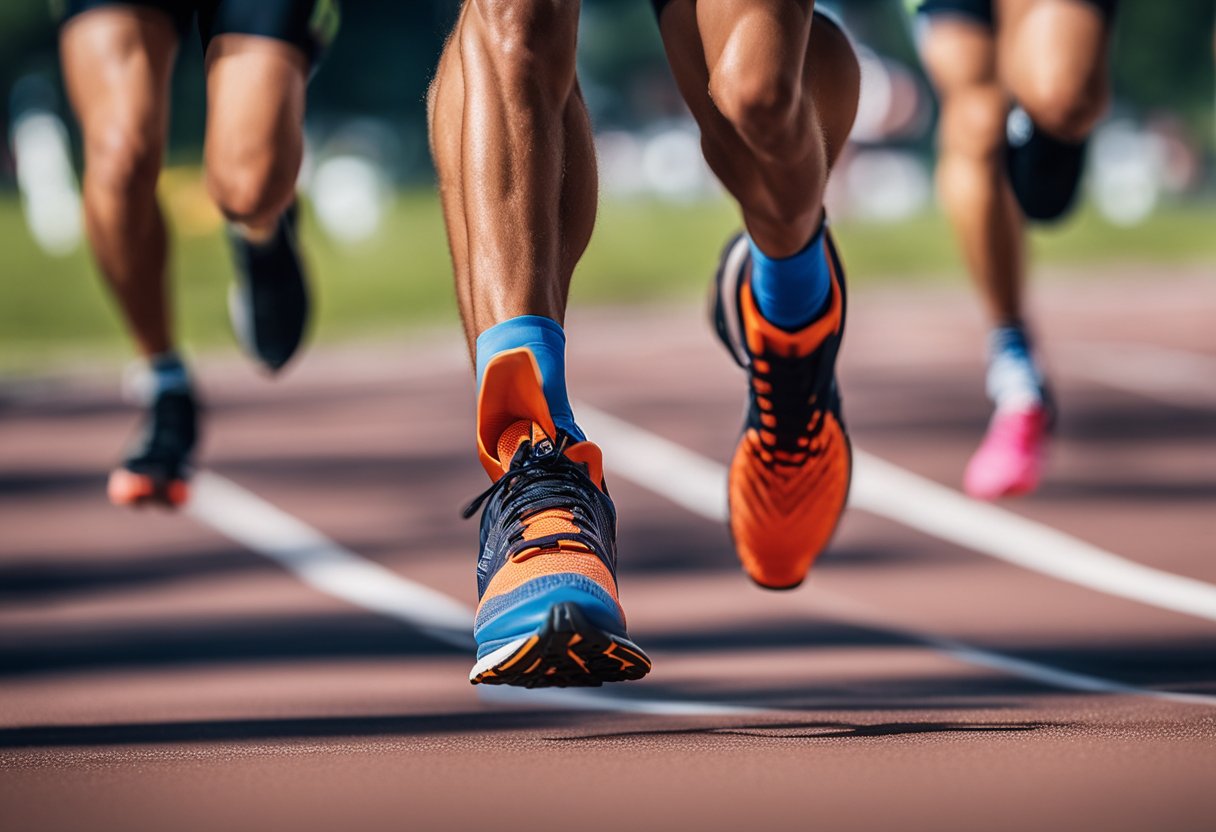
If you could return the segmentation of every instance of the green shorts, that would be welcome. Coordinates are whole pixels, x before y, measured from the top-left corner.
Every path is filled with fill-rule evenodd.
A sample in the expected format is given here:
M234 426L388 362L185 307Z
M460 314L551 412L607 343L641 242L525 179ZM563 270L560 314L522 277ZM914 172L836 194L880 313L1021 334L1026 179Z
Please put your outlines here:
M130 6L155 9L169 16L181 38L186 37L196 17L204 52L215 36L223 34L244 34L273 38L300 48L313 63L317 62L336 35L340 21L339 0L51 0L58 9L61 22L90 10L113 6Z

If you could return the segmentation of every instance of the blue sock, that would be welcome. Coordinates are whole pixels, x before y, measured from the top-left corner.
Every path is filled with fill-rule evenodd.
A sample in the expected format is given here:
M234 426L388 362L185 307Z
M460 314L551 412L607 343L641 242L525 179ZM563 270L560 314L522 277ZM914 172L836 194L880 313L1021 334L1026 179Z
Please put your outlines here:
M986 389L989 397L998 408L1019 408L1041 405L1043 401L1043 377L1034 360L1031 346L1024 327L1018 322L995 327L989 334L989 362L986 380Z
M168 351L151 357L148 361L149 394L154 399L167 392L187 392L190 388L190 381L188 371L176 351Z
M575 442L587 439L575 422L567 392L565 374L565 355L566 339L564 331L558 323L546 316L524 315L497 324L479 335L476 342L476 363L477 383L479 390L486 366L493 357L503 351L524 347L530 349L538 363L543 381L543 391L556 427L569 433Z
M790 331L801 329L819 316L828 304L832 288L822 226L804 249L788 258L771 258L763 253L749 236L748 240L752 262L750 285L757 307L764 318L777 326Z

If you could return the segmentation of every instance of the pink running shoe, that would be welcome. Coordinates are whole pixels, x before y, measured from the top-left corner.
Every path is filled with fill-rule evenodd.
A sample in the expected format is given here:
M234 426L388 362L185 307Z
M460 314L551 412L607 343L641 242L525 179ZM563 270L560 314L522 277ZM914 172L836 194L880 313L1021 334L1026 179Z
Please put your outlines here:
M1048 409L1042 405L1034 405L1026 408L998 410L994 413L984 440L969 462L964 477L964 491L976 499L991 500L1033 492L1039 484L1050 420Z

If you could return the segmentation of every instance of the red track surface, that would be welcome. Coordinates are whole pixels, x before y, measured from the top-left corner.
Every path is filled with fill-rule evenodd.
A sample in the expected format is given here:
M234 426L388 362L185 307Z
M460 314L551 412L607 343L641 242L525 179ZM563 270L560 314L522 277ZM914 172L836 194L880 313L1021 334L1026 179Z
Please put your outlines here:
M748 586L735 564L724 529L619 476L611 481L621 517L621 588L635 638L656 660L649 680L609 691L627 703L726 703L755 712L679 716L576 710L522 695L509 704L486 703L465 680L471 656L393 619L336 600L188 517L115 511L104 502L104 477L133 418L108 388L77 382L0 391L0 825L9 830L542 828L1117 829L1213 829L1216 807L1216 698L1208 705L1061 689L946 654L913 634L933 634L1021 660L1144 688L1216 696L1216 623L1104 594L957 547L855 510L804 590L774 595ZM471 391L459 345L446 336L434 342L312 355L282 384L263 384L233 363L211 363L202 372L211 407L205 458L208 466L391 571L472 605L475 525L457 520L457 509L484 486L470 449ZM1007 508L1137 562L1216 585L1216 377L1139 369L1113 386L1097 383L1112 345L1141 357L1165 346L1216 363L1216 285L1199 274L1053 284L1043 292L1044 330L1064 413L1047 486ZM857 292L846 345L845 405L858 446L953 488L984 423L978 321L967 296L941 290ZM698 309L590 312L572 321L572 390L583 401L718 461L727 458L738 426L743 379L712 342Z

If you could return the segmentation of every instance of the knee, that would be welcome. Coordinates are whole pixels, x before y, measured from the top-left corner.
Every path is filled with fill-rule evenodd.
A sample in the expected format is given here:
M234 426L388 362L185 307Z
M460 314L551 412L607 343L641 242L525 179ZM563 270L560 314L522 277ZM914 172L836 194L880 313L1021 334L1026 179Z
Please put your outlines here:
M1008 103L1005 93L995 85L963 87L946 93L942 100L940 139L943 155L990 162L995 166L1004 148Z
M255 159L208 159L206 178L209 193L222 214L230 221L257 225L274 219L286 208L294 194L298 165L283 160L277 153Z
M1054 79L1048 78L1030 86L1019 94L1018 100L1036 125L1048 134L1061 140L1077 142L1085 139L1105 112L1109 99L1109 85L1103 80L1081 85L1056 83Z
M95 134L86 136L86 179L92 192L100 191L108 197L123 200L150 198L154 195L161 164L162 153L158 136L154 131L123 123L121 119L113 119L103 129Z
M769 69L753 66L743 67L735 65L726 68L716 67L710 74L710 95L716 107L731 124L742 139L752 148L770 155L782 154L791 139L801 96L801 83L793 68L775 67Z
M509 90L530 92L562 104L570 93L574 83L579 4L573 0L472 0L472 11L476 18L475 24L465 28L466 36L474 39L474 47L487 54L501 81ZM470 45L466 39L461 46Z

